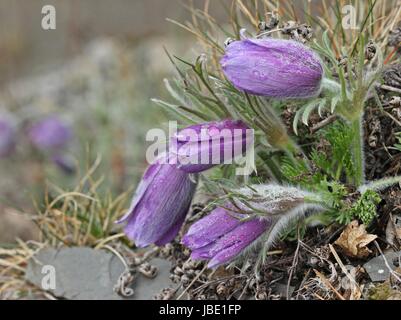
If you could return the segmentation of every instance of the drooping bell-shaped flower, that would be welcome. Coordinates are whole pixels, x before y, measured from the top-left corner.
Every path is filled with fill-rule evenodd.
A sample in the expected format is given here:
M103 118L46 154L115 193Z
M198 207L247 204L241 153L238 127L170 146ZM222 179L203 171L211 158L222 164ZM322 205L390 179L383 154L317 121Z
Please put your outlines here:
M29 128L28 133L29 138L33 145L37 148L41 150L51 151L65 147L72 138L73 135L70 126L65 122L56 116L50 116L35 123Z
M160 164L166 162L157 160L154 164L149 166L137 188L134 198L127 213L118 223L126 223L124 231L128 237L135 242L136 246L140 247L144 247L151 244L162 245L172 241L178 233L183 223L196 189L196 183L190 175L176 168L176 166L171 164Z
M6 157L10 155L13 151L15 149L16 141L16 129L15 122L11 117L5 116L0 116L0 157Z
M196 173L204 171L216 165L232 163L236 157L244 155L253 146L253 131L242 120L231 120L227 120L212 122L190 126L178 132L171 140L169 151L176 162L178 168L188 173Z
M242 255L246 249L259 243L263 240L263 244L267 249L287 226L291 220L301 218L307 210L320 207L314 203L308 203L307 198L317 201L319 197L294 187L288 187L276 185L255 185L250 187L243 188L236 192L240 197L234 199L230 202L213 210L210 214L194 223L183 238L182 243L192 250L191 258L196 260L201 259L210 260L208 264L210 268L229 262Z
M263 39L247 39L239 41L235 41L228 45L225 54L220 62L224 73L228 79L237 89L242 90L251 94L264 96L281 99L296 98L308 98L318 95L321 89L321 84L323 76L323 67L319 56L312 50L306 46L298 42L291 40L285 40L269 38Z
M193 224L182 240L183 244L192 250L191 258L195 260L202 260L206 259L210 260L208 264L208 268L213 268L219 265L229 262L238 256L249 246L265 233L271 223L269 219L261 218L255 218L251 220L242 222L240 218L245 218L245 216L233 213L222 208L218 208L202 219Z

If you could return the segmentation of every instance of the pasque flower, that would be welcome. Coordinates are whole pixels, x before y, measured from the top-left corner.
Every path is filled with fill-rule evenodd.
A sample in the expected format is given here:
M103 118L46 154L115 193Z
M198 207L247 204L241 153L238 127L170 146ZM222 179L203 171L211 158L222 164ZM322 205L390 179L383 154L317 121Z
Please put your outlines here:
M212 268L231 261L239 256L250 247L259 244L263 240L263 246L270 246L291 220L302 217L307 210L320 208L315 203L307 203L306 197L319 201L319 197L294 187L288 187L270 184L271 185L256 185L240 189L236 193L241 196L215 209L208 215L194 223L183 238L182 243L192 250L191 258L196 260L201 259L209 260L208 267Z
M252 94L282 99L289 98L307 98L315 96L320 92L323 75L323 69L321 61L317 54L309 48L298 42L291 40L285 40L269 38L263 39L247 39L239 41L235 41L228 45L226 52L220 62L224 73L236 88Z
M29 138L33 145L39 149L44 150L53 150L62 148L66 146L68 142L72 139L72 131L68 124L56 116L50 116L35 123L29 128L28 133Z
M5 157L11 154L15 147L16 143L16 130L14 122L10 117L2 116L0 116L0 157Z
M172 139L170 145L170 154L173 156L178 168L188 173L195 173L204 171L216 165L226 163L232 163L232 160L238 156L244 155L247 150L252 146L253 140L253 132L242 120L232 120L225 120L194 125L186 128L178 132Z
M223 208L217 208L204 218L193 224L182 240L183 244L192 250L191 258L195 260L202 259L209 259L208 267L213 268L219 265L229 262L239 255L250 245L266 232L271 223L270 219L260 218L255 218L251 220L243 222L239 219L245 217L245 215L236 214Z
M149 166L137 188L134 198L127 213L118 223L126 222L125 231L126 235L139 247L144 247L151 244L162 245L167 243L174 239L178 233L183 223L196 188L196 183L190 175L176 168L176 166L171 164L165 164L159 159L153 164Z

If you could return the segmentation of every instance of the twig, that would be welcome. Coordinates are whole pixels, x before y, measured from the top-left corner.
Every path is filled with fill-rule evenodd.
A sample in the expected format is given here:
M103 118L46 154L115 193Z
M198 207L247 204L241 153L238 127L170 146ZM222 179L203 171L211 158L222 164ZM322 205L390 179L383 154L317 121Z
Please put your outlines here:
M293 260L292 265L290 269L289 278L287 284L286 291L286 295L288 301L290 299L290 295L289 293L290 289L290 285L294 271L296 268L298 261L298 256L300 247L299 236L298 234L298 241L296 251L295 251Z
M345 267L337 253L334 248L330 243L329 246L329 247L334 257L339 265L340 265L341 269L343 272L355 287L358 289L359 293L361 293L361 290L358 284L354 278L354 277L351 276Z
M401 126L401 122L398 120L396 118L386 111L384 111L385 116L386 115L390 118L399 126Z
M401 94L401 89L397 88L387 85L380 85L379 87L380 89L388 91L393 92L400 94Z
M325 299L316 293L314 293L315 297L316 297L320 300L322 301L325 300Z
M257 35L256 36L257 38L261 38L260 37L268 35L275 32L281 31L285 30L282 28L279 28L271 30L264 32L260 33Z
M207 266L206 264L202 270L200 271L192 281L184 290L177 298L177 300L180 300L183 296L190 288L199 278L207 268Z
M248 289L249 285L251 279L248 279L246 282L246 283L239 297L238 296L238 300L241 300L247 289Z
M332 123L337 120L338 116L334 114L332 115L331 115L322 121L318 123L310 129L311 133L314 133L326 126Z
M312 269L310 268L309 268L302 281L301 282L301 283L297 291L297 295L295 299L298 300L299 300L299 297L300 293L308 278Z
M399 274L393 270L388 262L388 261L381 249L376 240L374 242L379 252L382 256L386 266L391 274L392 274L397 281L401 282L400 276L399 278L398 276Z
M313 269L315 273L321 280L325 286L333 291L337 296L340 300L346 300L332 285L328 279L321 273L315 269Z

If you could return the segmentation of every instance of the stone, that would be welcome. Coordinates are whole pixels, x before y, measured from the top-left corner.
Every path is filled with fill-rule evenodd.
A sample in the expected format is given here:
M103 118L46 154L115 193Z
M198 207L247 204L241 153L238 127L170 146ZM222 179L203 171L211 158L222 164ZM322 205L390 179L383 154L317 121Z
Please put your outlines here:
M56 297L75 300L110 300L133 299L151 299L164 288L174 286L169 279L170 269L170 263L165 260L156 258L149 262L158 268L159 272L154 279L147 278L140 274L135 279L131 286L134 291L133 295L129 297L123 297L114 292L114 288L120 275L124 272L125 268L121 260L109 251L101 250L96 250L86 247L80 247L68 248L64 247L60 249L48 248L43 249L29 261L26 273L26 279L33 284L43 289L48 291ZM51 272L54 272L54 286L51 286L52 282L48 281L51 276Z
M372 259L368 262L363 265L364 269L366 270L370 277L373 282L386 281L390 276L390 271L384 260L383 254ZM394 270L398 267L395 264L395 260L400 259L401 251L399 252L389 252L384 255L388 263L392 270Z

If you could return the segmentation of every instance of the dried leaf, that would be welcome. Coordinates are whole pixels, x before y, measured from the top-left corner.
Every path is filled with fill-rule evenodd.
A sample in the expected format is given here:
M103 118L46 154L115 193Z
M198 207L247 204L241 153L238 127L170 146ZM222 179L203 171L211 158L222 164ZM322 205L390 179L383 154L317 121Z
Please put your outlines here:
M401 238L401 215L390 215L390 218L387 224L386 231L386 238L387 242L391 245L396 245L397 242L400 242Z
M359 225L356 220L348 224L346 228L335 242L336 245L340 247L347 256L359 258L363 258L369 255L372 252L368 249L367 245L373 241L378 237L372 234L368 234L363 224Z

